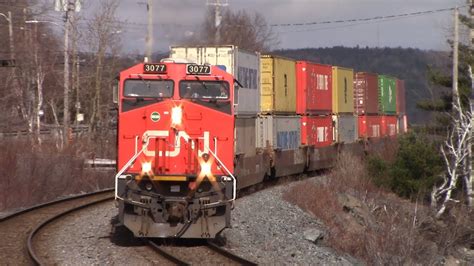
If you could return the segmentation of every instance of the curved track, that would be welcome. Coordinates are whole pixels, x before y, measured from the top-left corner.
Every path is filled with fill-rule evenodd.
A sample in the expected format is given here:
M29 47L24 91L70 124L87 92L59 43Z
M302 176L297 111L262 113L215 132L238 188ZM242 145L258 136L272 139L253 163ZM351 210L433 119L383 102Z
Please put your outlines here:
M172 246L160 245L150 239L148 243L154 250L169 261L177 265L257 265L257 264L230 252L220 247L211 241L207 241L205 245L178 246L176 245Z
M32 238L30 232L33 234L45 224L47 220L51 220L54 217L58 217L63 213L68 213L78 208L84 208L98 202L102 202L113 198L113 189L107 189L101 191L65 198L39 205L13 213L0 219L0 240L0 251L2 264L7 265L30 265L35 262L34 257L30 259L27 244L27 240Z

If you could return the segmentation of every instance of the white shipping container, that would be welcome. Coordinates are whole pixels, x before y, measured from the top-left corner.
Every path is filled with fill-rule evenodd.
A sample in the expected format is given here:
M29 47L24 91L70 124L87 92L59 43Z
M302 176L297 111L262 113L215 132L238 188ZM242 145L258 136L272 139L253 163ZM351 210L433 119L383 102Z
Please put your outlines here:
M235 154L238 155L244 154L244 157L250 157L256 155L256 118L249 118L237 117L235 120Z
M340 143L352 143L356 141L358 137L358 124L357 117L351 114L340 114L338 115L333 115L334 132L333 141Z
M293 150L298 148L301 142L300 116L278 116L268 115L266 116L259 116L257 119L256 132L257 140L257 148L266 149L264 148L270 147L274 149L287 150Z
M222 66L225 70L236 78L243 87L242 89L235 83L234 103L236 115L255 115L259 112L260 106L260 54L256 52L250 52L240 49L237 46L227 45L225 46L194 46L190 47L182 46L172 46L170 49L170 58L180 59L186 59L199 64L208 64Z
M408 132L408 128L407 117L406 115L401 115L396 119L398 120L397 127L397 134L403 134Z

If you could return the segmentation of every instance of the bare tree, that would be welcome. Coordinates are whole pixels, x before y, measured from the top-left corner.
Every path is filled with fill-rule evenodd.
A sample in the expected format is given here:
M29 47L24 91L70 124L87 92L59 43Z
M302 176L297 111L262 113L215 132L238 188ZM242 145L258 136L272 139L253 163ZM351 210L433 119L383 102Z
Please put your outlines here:
M432 203L437 210L436 216L439 217L445 213L449 202L457 202L453 198L453 193L461 182L467 197L469 207L472 207L472 191L470 159L471 141L472 136L471 132L472 128L472 114L471 105L463 106L461 102L461 98L458 85L458 76L459 72L458 68L459 50L459 28L458 11L456 8L454 19L453 63L453 68L452 87L453 91L452 100L451 126L448 132L448 136L443 146L441 146L441 152L445 161L446 167L446 172L443 177L443 181L441 185L433 189L432 196Z
M90 122L91 128L94 128L98 122L102 119L102 101L101 96L103 87L109 87L104 85L104 62L108 52L113 52L115 56L117 52L116 48L119 43L119 36L116 34L120 32L120 27L115 17L116 11L119 4L119 0L105 0L100 2L100 6L88 26L88 36L90 41L88 45L95 54L95 69L93 85L94 89L92 107L92 111L90 117Z
M244 10L234 12L230 10L223 11L222 19L218 28L216 28L215 19L215 14L214 9L211 8L206 11L206 17L202 25L201 33L191 39L187 40L187 44L200 45L208 45L212 44L219 45L223 45L230 44L239 46L241 48L254 51L268 51L277 46L279 43L278 37L265 20L264 16L259 13L251 14ZM216 38L217 33L220 37ZM215 40L210 42L207 40Z
M470 131L472 128L472 112L469 110L465 111L461 110L460 101L455 101L453 106L454 112L452 116L452 126L448 134L447 139L441 149L442 154L446 165L446 172L443 176L443 181L441 185L437 187L435 187L432 193L432 204L437 210L437 218L444 214L448 206L449 202L458 202L453 199L453 193L461 181L468 198L472 193L472 185L470 179L470 173L465 166L468 160L469 154L468 144L470 144Z

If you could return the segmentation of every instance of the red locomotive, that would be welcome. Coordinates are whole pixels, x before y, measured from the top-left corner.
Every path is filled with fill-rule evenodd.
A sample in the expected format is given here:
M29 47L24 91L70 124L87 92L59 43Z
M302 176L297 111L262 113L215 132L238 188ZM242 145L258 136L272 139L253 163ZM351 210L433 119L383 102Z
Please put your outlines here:
M234 169L234 137L233 91L234 77L216 66L178 63L172 61L155 64L141 63L121 72L119 87L118 162L119 171L116 176L116 198L119 203L119 221L133 232L135 236L148 237L212 238L225 227L229 226L230 218L230 208L236 195L236 181L233 175Z

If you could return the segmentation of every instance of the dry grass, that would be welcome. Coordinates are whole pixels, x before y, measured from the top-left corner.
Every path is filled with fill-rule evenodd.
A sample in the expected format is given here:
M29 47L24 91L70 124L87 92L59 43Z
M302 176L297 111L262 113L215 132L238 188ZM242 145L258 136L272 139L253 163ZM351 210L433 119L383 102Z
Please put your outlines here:
M467 245L473 236L472 226L474 219L467 217L464 212L458 213L459 217L453 220L456 229L454 233L440 222L434 220L429 208L400 198L374 185L367 176L364 160L348 153L342 153L335 168L326 179L319 182L309 180L290 188L285 195L286 199L322 220L327 227L328 233L327 244L340 252L347 253L371 265L394 264L433 264L440 261L442 257L451 253L457 245L462 244Z
M96 153L93 149L89 149L94 145L89 145L84 138L73 143L66 149L58 151L53 144L46 143L40 146L33 147L28 141L16 140L0 141L0 172L2 176L0 180L0 211L15 208L29 206L52 200L60 196L84 192L88 192L112 186L113 182L113 172L99 172L93 169L87 169L84 164L84 159L92 157ZM107 150L101 151L105 154Z

